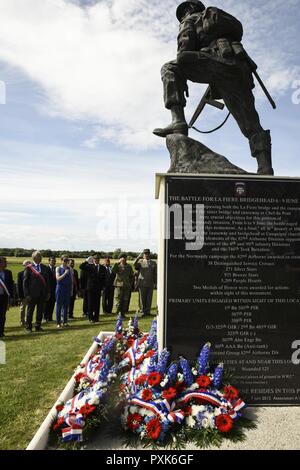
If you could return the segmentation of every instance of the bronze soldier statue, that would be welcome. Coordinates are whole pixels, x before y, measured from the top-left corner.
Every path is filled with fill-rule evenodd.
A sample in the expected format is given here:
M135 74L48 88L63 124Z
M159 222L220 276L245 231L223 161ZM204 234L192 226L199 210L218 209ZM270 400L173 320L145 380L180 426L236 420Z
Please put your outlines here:
M258 160L258 175L273 175L271 152L271 142L270 131L262 128L259 117L255 107L255 99L252 91L254 87L253 73L256 73L257 66L246 53L241 43L243 35L243 28L241 23L231 15L215 7L206 8L200 0L188 0L178 6L176 14L180 24L180 29L178 37L178 46L177 59L164 65L161 72L163 82L165 107L171 110L172 118L172 123L165 128L154 129L154 134L163 137L177 133L188 135L188 127L185 117L184 110L188 93L187 80L199 83L206 83L210 85L210 100L222 99L236 121L242 132L249 141L252 156Z

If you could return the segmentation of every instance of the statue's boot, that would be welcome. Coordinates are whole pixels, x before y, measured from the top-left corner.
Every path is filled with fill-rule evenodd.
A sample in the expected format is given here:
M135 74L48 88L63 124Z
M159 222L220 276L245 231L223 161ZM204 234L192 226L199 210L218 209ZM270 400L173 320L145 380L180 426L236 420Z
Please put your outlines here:
M172 124L164 128L158 128L154 129L153 134L154 134L160 137L167 137L167 135L174 134L183 134L187 136L188 136L188 127L187 123L183 122Z
M265 152L257 155L258 168L257 173L259 175L268 175L272 176L274 175L274 171L272 167L271 154L271 152Z
M164 128L158 128L154 129L153 133L158 136L161 137L167 137L167 135L174 134L182 134L188 136L188 126L186 122L184 113L184 109L182 106L176 105L171 108L172 119L172 123L168 126Z
M270 133L269 129L265 131L262 131L255 134L250 138L250 145L252 156L257 159L258 165L257 175L267 175L274 176L274 171L272 167L272 146Z

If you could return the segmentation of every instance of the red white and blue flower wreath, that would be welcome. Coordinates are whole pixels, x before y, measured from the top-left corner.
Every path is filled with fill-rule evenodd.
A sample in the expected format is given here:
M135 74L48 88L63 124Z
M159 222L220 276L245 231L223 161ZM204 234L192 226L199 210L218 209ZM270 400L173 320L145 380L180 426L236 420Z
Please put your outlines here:
M143 447L159 447L182 448L189 442L201 447L212 445L220 446L223 439L243 440L245 436L242 428L254 428L254 424L242 416L245 405L236 388L224 383L224 368L222 363L213 369L209 367L210 343L206 343L202 348L195 364L191 363L183 357L176 361L170 363L170 354L166 349L158 353L157 336L157 324L155 319L149 333L144 334L139 331L137 317L130 321L127 329L123 329L122 318L119 316L114 335L102 342L95 338L98 343L98 350L87 363L79 366L75 373L76 385L73 398L65 403L57 406L57 417L52 428L62 443L77 442L79 449L86 440L92 425L95 431L105 415L119 409L119 420L128 444L137 438ZM111 396L118 396L117 401L111 402Z

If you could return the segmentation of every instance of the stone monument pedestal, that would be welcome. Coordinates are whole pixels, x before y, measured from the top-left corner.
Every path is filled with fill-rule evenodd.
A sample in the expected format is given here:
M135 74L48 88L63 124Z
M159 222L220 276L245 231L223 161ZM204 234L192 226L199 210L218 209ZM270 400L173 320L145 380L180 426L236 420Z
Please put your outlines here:
M234 376L234 381L246 402L255 405L296 405L300 403L300 298L299 294L300 276L300 179L249 175L169 174L156 174L156 197L160 202L160 234L158 276L159 338L160 347L168 347L175 357L180 353L191 359L195 358L200 348L209 340L213 346L212 360L216 363L224 362L227 371Z

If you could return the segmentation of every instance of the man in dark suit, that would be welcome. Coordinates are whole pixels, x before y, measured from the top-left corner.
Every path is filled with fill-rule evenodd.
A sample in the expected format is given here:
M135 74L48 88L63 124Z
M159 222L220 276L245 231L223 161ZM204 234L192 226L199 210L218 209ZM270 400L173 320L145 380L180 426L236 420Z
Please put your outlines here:
M20 321L23 326L25 326L26 322L25 323L25 318L27 303L26 299L24 295L23 284L24 273L26 268L30 263L31 265L31 261L27 260L26 259L23 263L23 267L24 267L23 271L19 272L17 276L17 291L18 299L20 303Z
M114 287L113 283L114 279L114 275L112 273L112 267L110 263L110 259L111 258L107 257L104 260L104 267L106 271L105 280L105 284L103 292L102 301L103 312L104 314L108 314L112 313L113 306L114 292Z
M93 257L89 257L85 262L80 265L80 269L86 272L87 278L87 284L86 284L88 303L88 309L89 321L94 323L99 321L100 307L101 293L104 287L105 283L106 270L105 270L104 266L100 265L100 258L97 254Z
M56 277L56 258L54 257L50 257L48 261L49 263L47 269L48 269L48 273L50 284L50 299L45 302L44 317L46 321L46 323L52 322L53 320L53 313L56 300L56 286L57 282Z
M49 270L45 265L41 264L42 258L40 252L36 251L32 255L33 263L25 268L23 284L24 294L28 301L26 325L26 329L30 334L32 331L32 323L34 311L36 307L36 316L35 331L43 331L41 325L45 303L50 297L50 287Z
M74 308L75 302L79 288L79 279L78 272L75 268L75 263L73 259L70 259L69 264L71 270L72 278L72 293L70 301L69 310L69 318L74 318Z
M11 271L7 269L7 261L5 257L0 257L0 338L4 338L4 329L6 318L6 313L10 305L10 298L12 298L14 293L14 285Z

